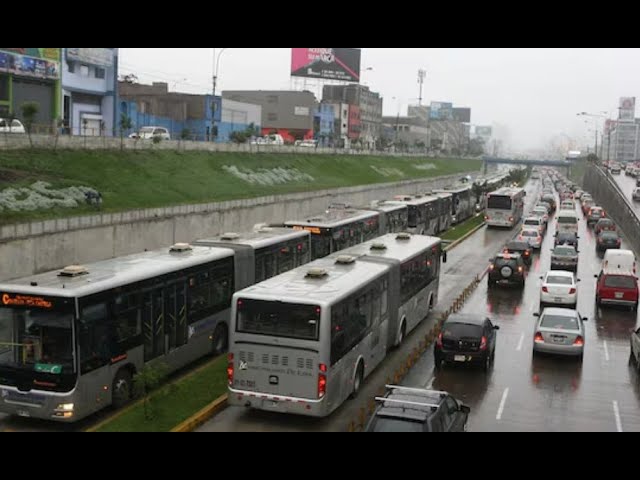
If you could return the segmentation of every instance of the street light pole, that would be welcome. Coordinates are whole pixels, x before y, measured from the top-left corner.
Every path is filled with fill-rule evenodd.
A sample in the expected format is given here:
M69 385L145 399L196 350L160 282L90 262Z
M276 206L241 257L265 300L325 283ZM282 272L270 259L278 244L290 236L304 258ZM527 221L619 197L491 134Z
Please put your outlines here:
M214 69L213 73L212 106L212 132L211 138L214 139L217 137L217 133L215 131L216 125L216 121L215 117L217 112L216 111L216 91L219 68L220 59L222 55L228 48L222 48L216 58L216 47L213 50L213 63Z

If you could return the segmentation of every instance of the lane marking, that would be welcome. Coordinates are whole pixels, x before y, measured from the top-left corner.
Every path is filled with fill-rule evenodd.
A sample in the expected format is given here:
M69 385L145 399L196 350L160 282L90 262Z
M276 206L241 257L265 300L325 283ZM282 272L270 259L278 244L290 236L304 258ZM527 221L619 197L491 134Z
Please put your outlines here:
M618 402L614 400L613 403L614 416L615 416L617 431L619 433L623 433L623 432L620 415L619 411Z
M603 341L605 360L607 362L609 362L610 359L609 354L608 348L606 340Z
M523 341L524 343L525 336L524 332L523 332L520 337L519 342L517 346L516 351L521 351L523 346Z
M496 417L496 420L501 420L504 410L506 402L509 392L509 388L507 387L504 392L502 397Z

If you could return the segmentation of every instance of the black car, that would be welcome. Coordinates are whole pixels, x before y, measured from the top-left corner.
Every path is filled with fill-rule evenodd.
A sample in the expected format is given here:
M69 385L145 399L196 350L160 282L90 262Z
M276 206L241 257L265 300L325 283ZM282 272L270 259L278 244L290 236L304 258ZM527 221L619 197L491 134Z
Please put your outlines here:
M541 201L549 204L552 212L556 212L555 211L557 207L556 202L555 195L551 194L545 194L541 197Z
M435 369L441 368L444 363L461 364L474 364L482 366L485 372L488 371L495 358L495 354L498 326L494 326L490 319L478 314L456 314L450 316L445 322L439 335L434 350Z
M384 397L375 398L379 404L366 427L365 432L463 432L467 431L467 424L470 408L457 400L447 393L421 389L395 386L387 386L387 391Z
M630 343L631 347L630 358L630 362L634 363L639 373L640 373L640 328L637 328L631 335Z
M578 243L579 237L576 233L570 232L558 232L555 237L554 246L564 245L572 246L578 249Z
M509 253L500 253L493 258L489 267L488 281L490 286L501 283L514 284L519 287L524 288L525 284L525 264L521 255Z
M503 253L517 254L521 255L524 262L528 267L532 264L533 249L527 242L517 241L514 240L506 244L503 249Z
M621 239L618 233L615 231L604 230L598 235L596 247L597 251L605 251L609 249L619 249L621 246Z

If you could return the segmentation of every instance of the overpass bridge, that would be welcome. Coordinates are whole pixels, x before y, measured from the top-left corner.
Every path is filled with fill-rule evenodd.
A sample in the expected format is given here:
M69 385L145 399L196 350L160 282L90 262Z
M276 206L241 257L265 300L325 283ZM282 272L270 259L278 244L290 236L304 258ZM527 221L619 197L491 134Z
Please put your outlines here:
M482 157L483 163L483 169L484 173L488 170L488 166L492 164L503 164L518 165L536 167L558 167L567 168L567 176L570 172L572 162L567 160L551 160L529 159L501 158L497 157L484 156Z

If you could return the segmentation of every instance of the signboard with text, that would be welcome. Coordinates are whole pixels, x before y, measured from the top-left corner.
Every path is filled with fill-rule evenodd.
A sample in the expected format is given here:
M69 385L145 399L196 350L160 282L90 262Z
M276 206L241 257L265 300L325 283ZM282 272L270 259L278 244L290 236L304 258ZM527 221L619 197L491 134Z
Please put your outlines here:
M0 48L0 73L7 73L15 75L22 76L45 79L56 80L60 78L60 48Z

